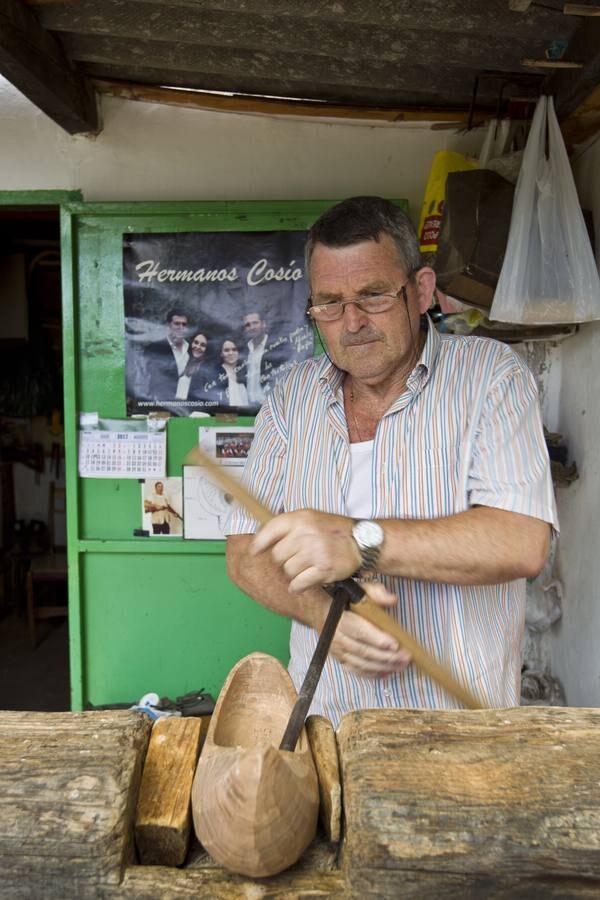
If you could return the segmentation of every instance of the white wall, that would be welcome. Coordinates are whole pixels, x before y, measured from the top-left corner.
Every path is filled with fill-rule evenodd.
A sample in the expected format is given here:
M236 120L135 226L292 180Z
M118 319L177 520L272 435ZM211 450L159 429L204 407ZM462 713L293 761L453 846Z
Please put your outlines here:
M600 428L600 322L583 326L578 334L561 344L562 376L559 409L559 429L567 439L571 459L576 462L580 475L579 481L557 491L561 533L558 562L559 573L565 589L563 617L554 633L553 652L553 671L563 683L569 704L576 706L600 706ZM600 256L600 138L576 156L573 165L582 207L593 210L596 234L597 260Z
M424 188L434 151L445 148L477 152L482 140L482 130L465 137L450 131L432 131L428 124L371 124L207 112L108 98L102 100L103 129L97 138L67 135L4 80L0 79L0 189L82 189L85 200L245 200L341 198L362 192L409 199L412 217L418 219Z

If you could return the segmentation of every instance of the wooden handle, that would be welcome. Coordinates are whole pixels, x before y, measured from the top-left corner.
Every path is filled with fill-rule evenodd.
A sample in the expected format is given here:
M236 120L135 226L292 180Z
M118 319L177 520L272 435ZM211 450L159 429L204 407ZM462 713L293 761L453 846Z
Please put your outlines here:
M462 685L454 677L451 672L433 657L407 632L390 617L381 607L366 598L352 605L352 611L393 637L411 653L414 663L466 707L472 709L481 709L485 706ZM262 525L266 524L274 517L272 513L247 491L245 487L230 476L224 467L217 464L198 447L194 447L186 456L185 463L201 465L208 469L215 482L230 494Z

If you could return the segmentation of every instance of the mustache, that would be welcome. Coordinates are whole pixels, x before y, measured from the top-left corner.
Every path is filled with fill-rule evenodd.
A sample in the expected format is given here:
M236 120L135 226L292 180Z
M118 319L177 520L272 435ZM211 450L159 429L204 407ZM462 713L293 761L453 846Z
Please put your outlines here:
M371 325L367 325L358 332L344 332L340 338L340 344L344 347L356 346L368 342L373 341L382 340L383 336L380 331Z

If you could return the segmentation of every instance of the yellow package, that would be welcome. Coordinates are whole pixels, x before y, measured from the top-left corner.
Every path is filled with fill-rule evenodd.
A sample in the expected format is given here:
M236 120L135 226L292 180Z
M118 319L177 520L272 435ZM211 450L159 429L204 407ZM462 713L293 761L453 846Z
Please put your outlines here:
M445 197L445 187L448 174L457 171L464 171L479 168L476 160L458 152L443 150L436 153L433 160L426 188L418 230L420 247L421 252L431 253L437 250Z

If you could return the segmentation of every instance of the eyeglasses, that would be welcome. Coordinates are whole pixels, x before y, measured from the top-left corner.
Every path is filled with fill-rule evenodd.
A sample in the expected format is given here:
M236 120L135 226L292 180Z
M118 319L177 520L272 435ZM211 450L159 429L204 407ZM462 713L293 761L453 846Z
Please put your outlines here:
M342 317L347 304L354 304L361 310L370 314L378 314L390 310L399 299L403 298L407 303L406 285L403 285L396 294L380 293L368 295L354 299L311 305L308 309L306 314L315 320L322 321L333 321Z

